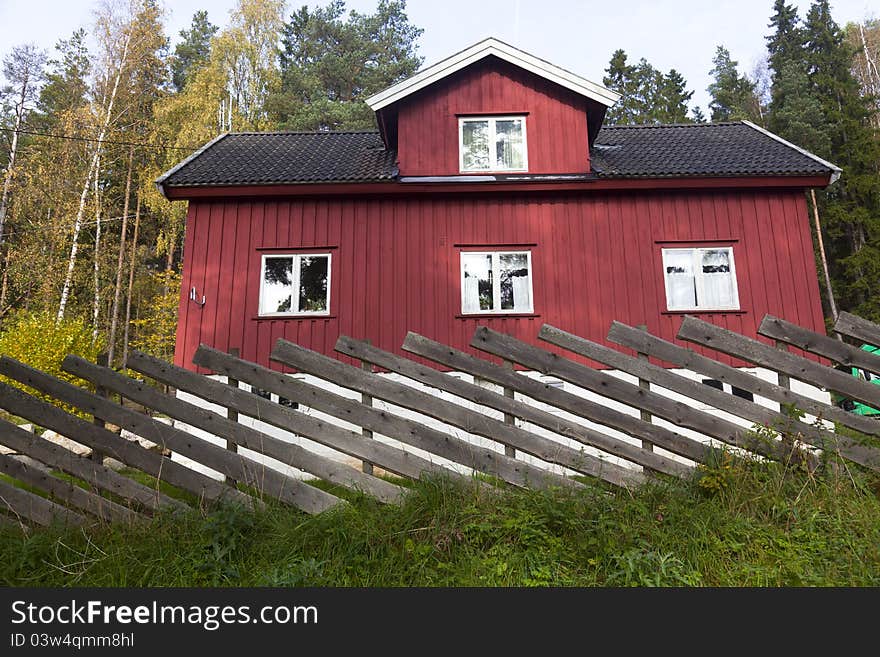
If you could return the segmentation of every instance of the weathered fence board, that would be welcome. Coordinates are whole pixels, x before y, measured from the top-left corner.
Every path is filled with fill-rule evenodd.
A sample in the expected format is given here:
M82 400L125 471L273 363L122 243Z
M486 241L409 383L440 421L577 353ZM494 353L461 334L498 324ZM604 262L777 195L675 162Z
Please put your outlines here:
M797 436L801 441L822 449L835 451L869 467L880 470L880 451L856 445L846 439L842 444L839 435L813 424L802 422L792 417L692 380L643 360L639 360L545 324L538 336L551 343L619 370L645 379L662 387L681 394L747 420L762 424L778 432Z
M158 381L168 384L245 415L330 447L346 455L372 462L389 472L417 480L424 472L460 479L471 479L416 455L378 441L366 441L362 435L277 404L241 389L235 389L211 379L138 352L133 352L129 358L129 367ZM291 378L259 365L231 358L225 363L210 361L206 368L220 371L231 362L240 363L243 369L250 371L240 380L253 386L289 398L287 386Z
M875 346L880 346L880 325L874 323L846 312L841 312L836 321L834 328L835 332L845 335Z
M210 468L243 482L257 490L294 504L295 488L287 485L289 479L251 460L236 455L185 432L133 410L125 408L82 389L40 372L6 357L0 357L0 372L29 386L40 390L93 415L97 414L104 419L147 439L156 444L186 456ZM303 504L316 512L333 505L339 499L325 493L303 500ZM220 484L225 491L238 491L224 484ZM317 500L319 507L310 507L310 503Z
M105 521L123 521L131 523L138 518L145 519L145 517L119 504L95 494L76 485L53 476L48 468L38 466L36 461L25 457L8 454L0 454L0 471L10 477L48 493L59 501L75 507ZM23 460L29 459L30 463Z
M143 382L135 380L94 364L75 356L69 356L63 360L62 369L94 383L100 383L107 388L123 395L131 400L242 447L256 451L277 460L285 465L300 469L327 481L367 493L384 502L396 502L400 500L403 490L398 486L367 475L349 466L309 451L298 445L283 441L231 420L207 409L202 408L165 394ZM300 504L305 497L309 508L317 508L323 503L319 489L294 478L287 482Z
M279 339L270 356L277 361L361 392L368 391L375 398L412 410L468 432L508 445L545 461L564 466L581 473L601 478L622 486L628 481L637 482L642 474L632 470L632 476L622 468L556 442L504 423L483 414L410 387L370 374L294 344Z
M841 372L763 343L732 332L691 316L686 316L678 333L678 337L786 374L796 379L842 393L856 400L880 408L880 387L857 379L849 374Z
M518 460L512 459L490 449L479 447L447 433L383 410L363 405L358 401L336 395L279 373L274 374L287 380L278 389L283 389L285 397L356 425L371 429L376 433L397 440L472 469L496 476L509 483L520 486L546 487L551 486L580 486L576 482ZM245 380L247 365L224 361L225 354L201 345L193 359L198 364L226 374L232 374L241 380ZM343 376L334 381L325 372L321 375L343 387L348 380ZM279 377L276 384L282 383Z
M862 368L875 373L880 373L880 356L845 343L837 339L805 329L783 319L767 315L761 323L758 331L761 335L796 346L804 350L830 359L846 366Z
M839 408L823 403L704 356L640 330L618 322L613 322L608 334L608 340L639 351L643 351L659 359L742 389L778 403L791 405L819 417L835 421L862 432L880 435L880 423L861 416L846 412Z
M653 392L647 391L635 385L533 346L485 327L477 328L471 344L475 347L498 356L502 355L528 368L556 376L593 392L636 408L648 410L653 414L679 426L691 429L705 435L768 457L784 460L789 459L789 451L781 444L770 444L754 438L744 428ZM701 446L702 450L683 455L705 462L705 446Z
M639 447L611 437L528 404L517 401L511 397L450 376L439 371L379 349L364 342L341 335L336 344L336 350L457 396L482 406L500 411L512 417L517 417L558 434L601 449L615 455L641 465L648 465L660 471L679 476L688 476L693 472L690 467L672 459L648 452ZM514 392L513 386L504 389ZM513 369L505 368L509 372L513 373Z
M185 504L161 493L112 470L104 465L80 456L69 450L23 430L9 422L0 420L0 443L20 453L24 454L49 466L76 477L99 489L110 493L150 510L156 510L162 506L172 508L186 508ZM47 425L52 424L50 416L54 414L61 417L66 415L58 408L34 398L35 401L45 405L44 412L32 413ZM8 398L0 383L0 405ZM27 412L27 399L24 405L17 407ZM14 391L23 397L29 397L24 393ZM117 442L122 439L113 435Z
M592 421L615 429L635 437L647 439L668 450L698 461L707 456L707 446L660 426L647 423L638 418L562 390L557 389L525 376L518 375L513 371L410 332L404 342L403 349L456 370L465 371L498 384L507 386L531 398ZM601 447L610 453L616 448L616 444L610 443ZM647 459L643 464L651 467L651 457L646 454L639 457ZM654 461L654 465L661 465L659 461ZM633 449L641 449L636 444Z
M14 486L0 479L0 512L4 511L20 519L25 519L40 525L48 526L55 522L61 522L72 525L83 525L87 523L86 518L80 514L70 510L63 506L20 488Z

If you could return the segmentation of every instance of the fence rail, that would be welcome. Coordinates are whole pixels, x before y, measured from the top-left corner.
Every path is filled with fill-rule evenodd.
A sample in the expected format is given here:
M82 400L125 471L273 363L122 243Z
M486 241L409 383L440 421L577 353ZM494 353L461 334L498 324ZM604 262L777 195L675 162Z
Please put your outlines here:
M173 389L169 394L147 382L71 355L61 367L94 386L95 393L6 357L0 357L0 375L27 387L28 392L0 381L0 408L11 416L0 424L0 521L29 525L145 522L158 511L173 512L222 500L260 507L270 498L313 514L337 507L351 491L394 505L407 495L406 481L430 475L457 478L484 489L500 486L580 488L588 478L616 487L634 487L657 475L688 478L723 445L735 453L782 460L798 459L814 469L825 453L880 472L880 449L872 444L880 423L791 389L791 379L880 408L880 388L832 366L856 367L880 375L880 356L861 349L861 343L880 344L880 326L843 312L834 329L854 345L767 315L758 332L778 346L730 332L692 317L684 318L677 338L736 357L775 374L775 382L615 321L606 338L634 356L545 324L538 335L554 352L480 326L470 344L501 363L458 350L410 332L401 347L422 362L379 349L368 342L341 335L335 351L358 361L357 367L278 339L270 358L299 372L292 377L202 344L193 362L226 378L226 383L136 352L130 356L129 370ZM10 418L20 418L82 446L79 452L16 425ZM614 371L601 371L574 358L586 358ZM565 390L545 381L548 376L564 382ZM334 485L331 493L308 479ZM74 415L44 397L78 410ZM739 394L718 389L726 383ZM789 344L810 357L788 351Z

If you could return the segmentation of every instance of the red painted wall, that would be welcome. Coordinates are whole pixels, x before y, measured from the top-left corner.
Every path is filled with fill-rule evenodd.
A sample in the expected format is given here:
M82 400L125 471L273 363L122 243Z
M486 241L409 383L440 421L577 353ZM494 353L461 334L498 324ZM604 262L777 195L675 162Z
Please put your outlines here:
M279 200L190 201L175 363L189 367L199 342L221 349L240 347L242 357L267 365L271 347L279 336L330 355L339 334L368 339L381 348L403 354L399 347L410 330L465 350L477 325L485 324L535 344L540 325L548 323L596 341L603 341L612 320L646 325L651 332L673 341L682 316L666 313L659 241L732 240L742 312L701 313L700 317L751 337L766 312L820 332L825 332L804 194L796 190L766 190L605 192L597 191L565 194L438 194L389 198L310 198ZM535 317L461 319L459 245L532 245ZM330 318L309 319L257 319L261 247L333 247ZM191 287L207 299L203 308L188 299Z
M469 67L401 101L398 112L398 152L400 173L405 176L442 175L459 175L458 116L470 114L526 114L526 130L529 173L585 173L590 172L585 99L548 81L493 57Z

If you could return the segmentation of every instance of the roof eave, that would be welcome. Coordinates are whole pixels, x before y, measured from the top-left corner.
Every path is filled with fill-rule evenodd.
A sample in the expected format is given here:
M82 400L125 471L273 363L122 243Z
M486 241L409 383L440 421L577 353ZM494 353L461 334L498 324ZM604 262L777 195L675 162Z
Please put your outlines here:
M224 132L206 143L172 168L161 174L154 182L159 192L168 200L173 200L167 195L164 183L171 175L178 171L205 152L209 148L230 134L229 132Z
M793 149L828 168L831 172L828 184L829 186L838 180L842 172L841 168L788 141L781 137L747 120L743 120L742 123L752 128L768 137Z
M366 100L367 105L376 112L488 56L494 56L535 74L608 107L612 106L620 98L619 94L584 78L493 38L488 38L439 62L404 80L372 96Z

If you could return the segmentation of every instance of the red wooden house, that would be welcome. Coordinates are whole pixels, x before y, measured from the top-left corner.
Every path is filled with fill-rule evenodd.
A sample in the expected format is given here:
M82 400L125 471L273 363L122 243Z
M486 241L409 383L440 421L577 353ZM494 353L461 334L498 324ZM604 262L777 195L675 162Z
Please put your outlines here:
M823 321L804 190L833 183L840 169L748 122L659 126L602 127L605 111L619 98L616 93L494 39L485 40L370 98L380 129L376 132L244 133L221 135L156 181L167 198L189 200L176 357L176 363L188 367L199 342L224 350L237 346L243 357L266 365L272 345L279 336L330 355L339 334L368 339L381 348L397 352L409 329L465 350L477 325L484 324L531 342L544 322L602 342L612 320L646 325L652 333L673 340L682 313L691 313L752 337L766 312L821 332Z

